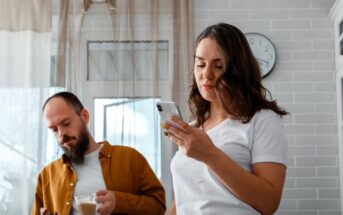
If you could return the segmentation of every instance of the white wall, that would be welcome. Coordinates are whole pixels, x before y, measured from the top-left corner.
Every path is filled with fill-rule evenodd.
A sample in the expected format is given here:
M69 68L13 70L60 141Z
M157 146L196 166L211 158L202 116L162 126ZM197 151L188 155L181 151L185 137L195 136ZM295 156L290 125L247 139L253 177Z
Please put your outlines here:
M341 214L339 174L336 109L336 86L335 81L333 27L332 21L328 17L328 13L335 0L199 0L195 0L195 31L196 37L206 26L220 22L228 22L238 27L244 32L258 32L266 35L273 41L277 49L277 60L275 69L268 77L263 80L264 85L269 89L276 100L291 113L284 121L289 147L288 154L289 159L286 182L281 204L277 214L302 215L313 214L322 215Z

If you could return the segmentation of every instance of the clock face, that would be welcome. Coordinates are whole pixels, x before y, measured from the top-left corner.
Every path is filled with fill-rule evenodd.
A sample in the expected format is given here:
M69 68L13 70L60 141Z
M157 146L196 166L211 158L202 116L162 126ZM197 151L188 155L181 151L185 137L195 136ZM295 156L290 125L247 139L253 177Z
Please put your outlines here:
M261 34L255 33L246 33L245 35L248 41L254 55L260 67L261 71L261 75L262 77L266 77L273 70L276 60L276 51L275 47L271 41L265 36Z

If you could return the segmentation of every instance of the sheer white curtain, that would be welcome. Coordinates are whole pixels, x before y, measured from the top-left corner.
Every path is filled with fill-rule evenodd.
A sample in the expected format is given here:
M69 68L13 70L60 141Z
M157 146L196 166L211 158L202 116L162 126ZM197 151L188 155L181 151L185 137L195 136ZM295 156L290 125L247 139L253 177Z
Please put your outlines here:
M70 0L54 0L54 7L58 8L54 13L56 22L53 29L56 33L57 47L55 51L56 55L56 74L53 78L56 85L62 86L82 97L93 93L89 91L99 90L104 94L116 97L128 96L132 97L141 96L159 96L166 94L165 99L172 99L179 103L184 108L187 87L190 83L189 76L193 59L193 0Z
M106 0L102 1L82 0L59 0L55 2L59 9L55 13L57 22L54 28L57 33L56 66L57 72L54 78L56 84L65 86L71 91L78 95L94 117L89 125L97 140L108 139L114 144L120 144L129 145L139 150L147 159L164 184L167 191L167 201L171 195L171 179L169 169L169 163L175 149L160 133L158 114L154 105L155 100L173 100L179 104L187 120L186 102L189 83L189 75L192 62L193 26L193 0ZM101 123L96 122L102 117ZM142 128L144 121L146 128Z
M49 94L50 77L51 25L51 2L46 0L0 0L0 99L1 103L0 108L0 208L0 214L7 214L11 215L24 214L29 214L32 202L37 173L46 161L46 133L43 128L42 122L41 105L43 101Z

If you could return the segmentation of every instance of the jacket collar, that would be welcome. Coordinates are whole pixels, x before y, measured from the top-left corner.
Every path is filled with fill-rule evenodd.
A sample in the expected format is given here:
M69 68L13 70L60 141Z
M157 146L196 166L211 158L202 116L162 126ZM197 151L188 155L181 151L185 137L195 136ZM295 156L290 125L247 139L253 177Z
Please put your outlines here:
M111 157L111 153L112 149L111 145L106 141L104 141L102 142L98 143L103 145L103 146L99 154L99 158L103 157L102 156L110 158L108 157Z

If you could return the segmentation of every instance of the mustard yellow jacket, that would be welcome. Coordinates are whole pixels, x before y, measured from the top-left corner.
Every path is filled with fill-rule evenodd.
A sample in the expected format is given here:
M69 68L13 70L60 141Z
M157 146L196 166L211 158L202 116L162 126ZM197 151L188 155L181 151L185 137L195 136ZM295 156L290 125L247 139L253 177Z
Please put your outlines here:
M101 164L103 177L106 185L107 190L113 191L116 197L116 207L112 214L159 215L165 213L165 194L164 189L160 182L151 169L145 158L135 150L131 148L123 146L112 146L106 141L101 143L103 146L99 154L99 159ZM71 163L63 156L61 158L46 166L39 174L35 194L35 199L31 214L34 215L40 215L39 211L41 207L47 208L54 215L69 215L71 210L73 195L77 180L77 176L72 167Z

